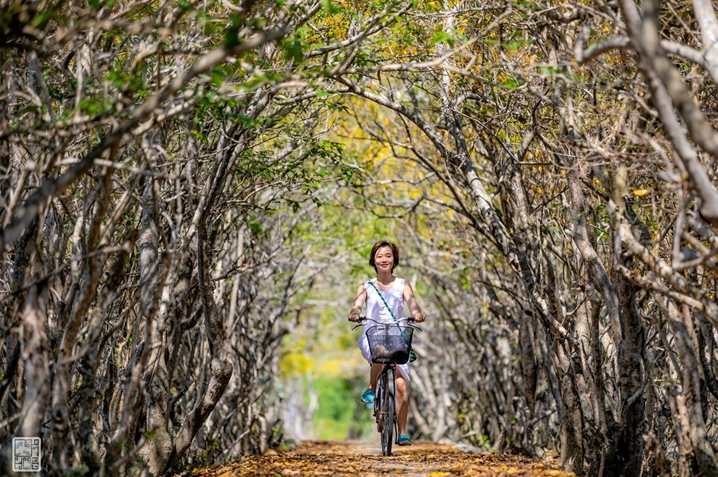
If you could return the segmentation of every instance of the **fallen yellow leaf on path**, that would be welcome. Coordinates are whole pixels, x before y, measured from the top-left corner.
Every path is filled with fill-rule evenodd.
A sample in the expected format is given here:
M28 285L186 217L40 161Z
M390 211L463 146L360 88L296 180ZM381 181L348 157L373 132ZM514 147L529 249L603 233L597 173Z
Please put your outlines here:
M239 461L220 468L198 469L181 474L176 477L291 477L296 476L319 477L385 477L389 475L400 475L408 477L503 477L511 476L532 477L575 477L575 474L559 470L554 466L521 456L502 454L486 454L466 453L451 445L441 445L428 442L417 442L411 447L395 448L391 457L382 456L378 443L354 441L338 442L306 442L290 451L259 456L248 456Z

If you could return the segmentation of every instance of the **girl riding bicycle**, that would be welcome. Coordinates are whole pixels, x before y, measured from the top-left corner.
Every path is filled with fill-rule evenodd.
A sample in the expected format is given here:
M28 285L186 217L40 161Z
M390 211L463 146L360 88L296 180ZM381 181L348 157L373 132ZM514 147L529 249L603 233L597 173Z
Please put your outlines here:
M411 285L404 280L393 275L393 270L399 263L399 249L394 243L379 240L372 248L369 263L376 270L377 276L360 285L348 318L352 322L360 322L360 310L366 304L366 316L375 320L390 323L404 316L404 301L417 324L423 322L425 317L415 299ZM411 445L411 441L406 432L408 409L409 363L395 365L399 372L396 376L396 397L399 439L398 444L404 446ZM371 355L366 336L363 332L358 343L363 357L371 364L370 380L368 388L360 397L363 402L373 402L376 388L377 377L383 367L378 364L372 364Z

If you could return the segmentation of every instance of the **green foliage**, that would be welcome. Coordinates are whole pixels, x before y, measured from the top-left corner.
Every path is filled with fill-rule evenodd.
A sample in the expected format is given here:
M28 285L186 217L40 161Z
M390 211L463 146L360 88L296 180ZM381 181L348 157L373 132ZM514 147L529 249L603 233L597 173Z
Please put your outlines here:
M342 377L332 378L319 378L313 381L313 388L318 396L318 409L314 416L314 425L320 439L333 440L340 440L345 439L351 426L358 426L360 434L368 435L372 432L371 411L366 406L358 402L358 394L368 377L362 376L357 376L352 379ZM355 413L358 406L362 406L361 416L359 420L355 420Z
M541 75L546 76L550 76L558 72L557 68L552 67L548 66L538 66L538 71Z
M510 78L501 83L501 87L507 90L512 90L517 88L523 84L523 80L512 78Z
M205 467L214 463L214 454L219 451L221 451L221 444L220 440L216 438L212 439L209 432L209 429L205 426L202 431L206 434L206 444L204 448L199 450L197 456L199 462L193 465L196 467Z
M46 22L52 18L55 13L53 10L50 10L45 12L40 13L33 18L30 22L30 25L35 28L41 28Z
M524 0L520 0L516 2L516 6L520 8L523 8L531 10L536 11L540 10L542 7L535 2L531 1Z
M94 98L88 97L81 100L78 106L80 112L91 116L102 115L112 111L114 103L113 99L100 97L98 98Z
M226 29L224 38L226 47L230 47L235 46L239 44L239 31L243 24L242 17L236 13L232 13L229 17L231 23Z
M465 268L460 272L460 284L463 289L468 291L472 289L472 285L471 283L473 274L471 269Z
M322 0L322 6L325 11L330 14L332 14L340 12L340 9L336 6L332 0Z
M294 62L295 66L299 64L303 61L304 54L301 41L298 39L286 39L280 44L284 52L284 57L286 60L290 60Z
M430 45L434 45L438 43L446 43L453 48L455 44L455 40L450 33L441 30L436 32L430 41Z
M89 470L88 464L82 463L80 465L71 468L65 469L64 474L69 477L82 476L86 475Z

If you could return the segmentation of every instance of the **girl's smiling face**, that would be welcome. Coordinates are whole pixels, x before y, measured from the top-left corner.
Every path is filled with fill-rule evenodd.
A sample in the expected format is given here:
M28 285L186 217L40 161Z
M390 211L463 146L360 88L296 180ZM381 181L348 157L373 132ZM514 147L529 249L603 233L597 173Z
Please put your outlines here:
M394 258L392 250L390 246L385 246L378 249L375 254L374 258L374 262L377 270L377 272L387 272L391 273L394 265Z

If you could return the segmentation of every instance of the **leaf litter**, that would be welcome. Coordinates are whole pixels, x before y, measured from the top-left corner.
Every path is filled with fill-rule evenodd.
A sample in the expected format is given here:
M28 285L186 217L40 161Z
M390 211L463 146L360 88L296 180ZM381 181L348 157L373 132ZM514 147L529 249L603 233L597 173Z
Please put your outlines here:
M358 441L330 441L326 442L305 442L290 450L273 449L260 456L248 456L237 462L207 469L197 469L181 474L182 477L279 477L302 476L316 477L333 476L363 476L370 477L394 475L408 477L462 477L466 476L493 477L576 477L573 473L560 470L556 460L548 459L539 461L516 455L482 453L466 453L454 446L420 442L410 447L395 447L391 457L382 456L378 444Z

